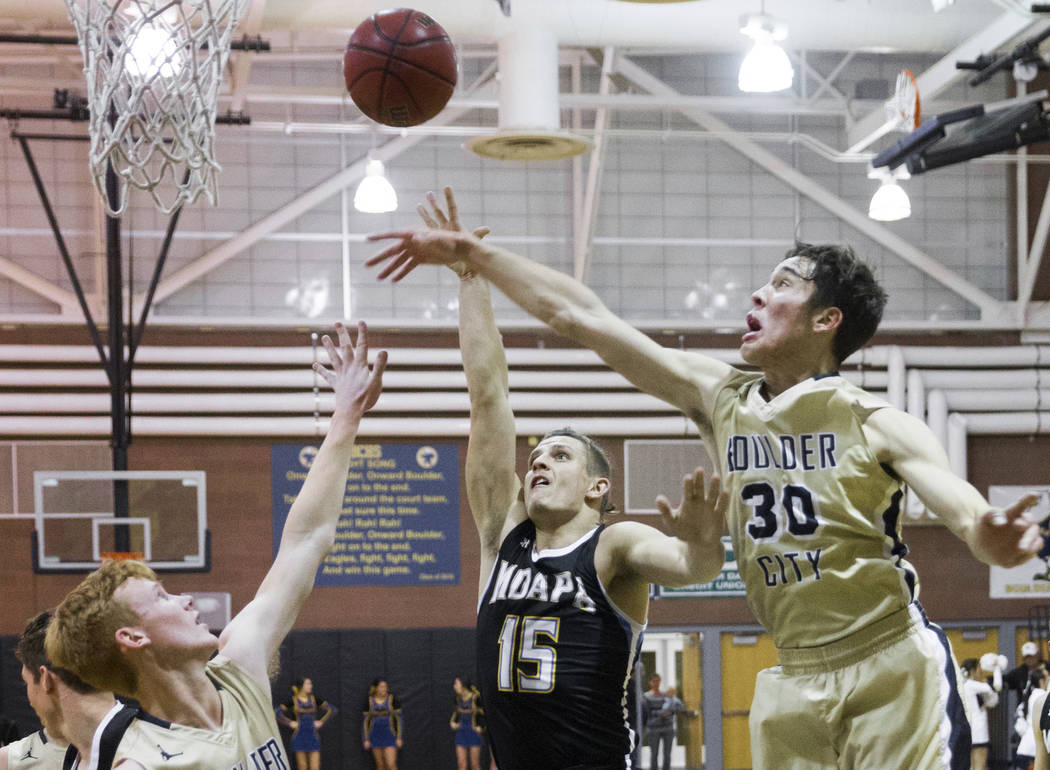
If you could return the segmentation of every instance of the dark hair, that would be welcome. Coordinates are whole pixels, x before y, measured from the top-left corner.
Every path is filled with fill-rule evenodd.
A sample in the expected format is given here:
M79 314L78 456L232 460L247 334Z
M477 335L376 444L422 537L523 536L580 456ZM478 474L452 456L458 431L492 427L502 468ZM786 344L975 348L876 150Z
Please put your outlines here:
M839 364L870 340L877 330L887 299L886 293L878 283L869 265L857 257L851 247L832 244L813 244L798 242L786 253L785 258L800 257L810 260L814 266L808 278L814 282L814 291L808 306L814 309L836 307L842 311L842 320L833 339L833 352Z
M975 658L967 658L960 662L960 667L968 672L972 675L976 670L978 666L978 660Z
M605 451L594 439L567 426L549 431L540 440L558 436L566 436L575 439L583 444L587 450L587 462L586 471L593 476L607 478L611 477L611 461ZM602 498L599 509L599 514L603 514L614 512L614 507L610 501L610 491L606 491Z
M65 684L76 692L83 694L98 692L70 671L53 665L46 655L45 646L46 632L52 618L52 611L44 611L29 619L16 645L15 654L18 660L31 672L34 682L40 683L40 666L48 668Z

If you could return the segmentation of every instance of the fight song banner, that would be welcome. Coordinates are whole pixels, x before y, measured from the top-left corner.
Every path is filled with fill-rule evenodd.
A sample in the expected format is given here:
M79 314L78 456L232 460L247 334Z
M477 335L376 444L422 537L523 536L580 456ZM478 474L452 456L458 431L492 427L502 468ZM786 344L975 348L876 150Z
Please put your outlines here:
M349 469L341 516L338 523L335 545L318 570L315 584L321 586L450 585L460 583L459 510L459 472L458 449L455 444L357 444ZM271 446L273 521L273 549L276 556L284 524L318 449L315 445L283 444Z
M1023 564L1015 568L990 567L990 598L1050 598L1050 486L989 486L988 499L992 506L1007 507L1025 495L1031 493L1038 495L1038 503L1026 513L1027 518L1038 522L1044 539L1042 548L1036 556Z

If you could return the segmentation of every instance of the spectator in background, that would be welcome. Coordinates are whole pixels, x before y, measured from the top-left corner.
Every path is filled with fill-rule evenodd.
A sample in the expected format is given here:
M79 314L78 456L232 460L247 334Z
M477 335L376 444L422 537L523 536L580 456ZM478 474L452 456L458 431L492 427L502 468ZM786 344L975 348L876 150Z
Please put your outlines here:
M321 747L318 731L336 711L326 701L314 695L312 679L308 678L299 678L292 686L293 697L279 707L276 714L278 722L293 729L291 748L295 755L297 770L320 770L320 751Z
M650 764L651 770L671 770L671 754L677 730L677 714L685 710L685 704L676 696L676 687L669 687L663 697L663 702L660 708L651 718L649 729L650 751ZM657 764L658 755L662 764Z
M1030 673L1040 666L1042 662L1037 643L1029 641L1024 643L1021 649L1022 663L1008 672L1003 677L1004 684L1017 695L1019 702L1021 697L1028 685Z
M670 730L673 717L663 710L667 701L667 697L660 688L662 680L659 674L653 674L649 681L650 689L643 694L643 703L642 710L644 730L650 749L650 767L654 770L659 767L660 747L664 742L664 754L669 758L673 734Z
M999 702L998 694L990 685L979 677L978 673L980 669L976 658L967 658L960 664L966 678L963 683L963 690L967 713L970 720L972 738L971 755L971 770L986 770L989 744L989 732L987 711L995 707Z

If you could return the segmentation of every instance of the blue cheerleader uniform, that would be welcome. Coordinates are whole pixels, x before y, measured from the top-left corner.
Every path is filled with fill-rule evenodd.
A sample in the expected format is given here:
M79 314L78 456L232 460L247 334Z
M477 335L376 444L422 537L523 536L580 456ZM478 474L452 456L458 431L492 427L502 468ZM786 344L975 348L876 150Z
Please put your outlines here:
M291 742L291 749L296 752L311 752L320 751L321 746L317 729L317 722L326 720L330 716L335 713L335 709L323 700L318 701L313 694L296 696L290 702L281 705L278 713L279 721L285 724L289 724L293 721L297 723ZM323 710L324 714L318 717L318 710Z
M367 708L364 712L364 720L363 729L365 740L369 742L373 748L385 748L396 747L397 740L401 738L401 710L393 694L388 694L386 700L381 702L370 695L367 700Z
M481 737L475 727L481 728L481 720L482 710L476 693L470 693L464 698L456 697L456 708L451 721L457 725L455 735L455 745L466 747L480 747L482 743Z

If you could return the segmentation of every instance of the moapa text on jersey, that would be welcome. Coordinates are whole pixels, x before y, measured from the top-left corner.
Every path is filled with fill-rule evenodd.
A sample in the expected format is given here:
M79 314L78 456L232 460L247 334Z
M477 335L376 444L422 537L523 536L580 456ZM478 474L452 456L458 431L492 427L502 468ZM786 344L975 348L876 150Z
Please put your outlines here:
M772 436L763 434L731 435L726 443L726 473L765 469L814 471L837 467L836 450L836 435L830 432Z
M536 571L530 567L521 568L512 563L501 560L489 604L504 600L519 600L528 599L553 603L566 602L583 611L593 613L598 610L594 601L588 594L580 577L574 577L569 570L550 575Z
M290 770L282 750L276 739L272 738L265 743L259 746L250 753L249 758L250 762L240 762L230 768L230 770Z

